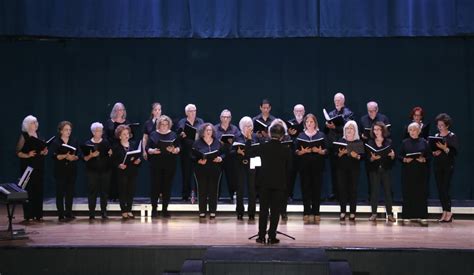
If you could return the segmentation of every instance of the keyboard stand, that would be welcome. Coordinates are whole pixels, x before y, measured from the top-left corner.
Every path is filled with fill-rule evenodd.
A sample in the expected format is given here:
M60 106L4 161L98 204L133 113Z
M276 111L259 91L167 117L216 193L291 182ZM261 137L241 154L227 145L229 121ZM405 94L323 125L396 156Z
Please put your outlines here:
M19 240L28 239L27 233L26 233L24 229L21 229L13 230L12 221L14 217L14 212L16 204L24 203L21 201L10 202L0 201L0 203L5 204L6 204L8 219L8 229L5 231L0 231L0 241L7 240Z

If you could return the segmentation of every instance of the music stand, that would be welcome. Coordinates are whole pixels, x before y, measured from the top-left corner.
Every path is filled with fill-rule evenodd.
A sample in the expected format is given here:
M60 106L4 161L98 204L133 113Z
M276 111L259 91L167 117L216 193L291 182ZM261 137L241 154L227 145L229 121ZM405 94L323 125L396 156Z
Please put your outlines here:
M279 231L277 229L276 233L277 235L279 234L284 236L290 239L295 240L297 240L292 236L287 234ZM258 236L258 233L248 238L250 240ZM268 231L267 229L267 233L268 235Z
M14 240L29 239L24 229L19 229L13 230L12 221L14 217L14 212L16 204L21 204L27 201L27 199L17 199L19 200L6 201L0 200L0 203L6 204L8 220L8 227L6 231L0 233L0 240ZM28 182L33 171L33 167L27 167L24 172L18 183L18 186L23 189L25 189ZM2 233L6 233L4 237Z

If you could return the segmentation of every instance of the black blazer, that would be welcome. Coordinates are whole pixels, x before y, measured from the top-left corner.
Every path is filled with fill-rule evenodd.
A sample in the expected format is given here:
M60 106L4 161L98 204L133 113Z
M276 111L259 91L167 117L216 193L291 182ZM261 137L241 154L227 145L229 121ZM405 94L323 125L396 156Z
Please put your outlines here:
M288 176L291 169L291 149L277 140L271 140L266 143L262 144L255 149L254 155L260 156L262 164L257 173L257 183L259 188L272 189L286 190Z

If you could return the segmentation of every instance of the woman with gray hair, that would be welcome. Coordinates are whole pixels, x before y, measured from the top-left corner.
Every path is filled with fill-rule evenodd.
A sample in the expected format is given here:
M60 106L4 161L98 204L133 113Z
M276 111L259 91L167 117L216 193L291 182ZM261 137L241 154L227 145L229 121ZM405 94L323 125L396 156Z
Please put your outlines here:
M346 217L346 206L349 201L350 209L349 221L355 221L356 208L357 204L357 185L360 172L360 161L364 154L364 146L359 136L357 124L354 120L348 120L343 127L343 136L339 141L334 143L338 148L337 153L338 161L337 165L338 173L338 184L340 207L340 220L344 221Z
M237 185L236 192L237 207L236 205L237 219L242 221L245 210L243 201L245 185L247 187L248 199L248 214L249 220L255 220L256 204L256 169L250 169L249 156L246 148L259 143L259 140L257 136L253 131L253 122L251 118L246 116L239 121L240 134L236 138L230 153L235 156L237 166L236 181Z
M98 194L100 197L101 215L102 219L107 219L107 204L109 189L111 169L111 160L112 150L109 142L103 138L103 124L95 121L90 127L92 138L88 139L81 148L86 168L86 172L88 183L88 195L89 219L95 219L96 200Z
M199 211L199 218L206 218L207 206L209 204L210 219L214 219L216 216L217 207L218 185L221 173L221 166L224 156L222 150L220 141L215 136L215 130L212 124L208 123L204 123L199 130L199 139L194 142L193 146L194 158L197 163L195 170L195 175L198 189Z
M119 139L116 137L115 132L119 125L128 125L131 123L127 119L127 112L125 107L123 103L117 101L113 107L110 114L110 118L105 122L104 127L104 137L109 143L112 148L116 147L120 143ZM109 194L110 199L114 200L118 199L117 174L116 169L112 169Z
M430 152L428 144L424 138L419 137L421 130L420 124L413 122L408 126L409 138L403 140L399 155L399 159L402 163L402 172L401 179L402 183L403 205L403 216L404 222L410 219L418 219L422 224L426 223L426 218L428 217L427 204L427 189L426 187L428 174L429 172L427 163Z
M48 146L40 147L35 146L37 140L43 140L38 131L39 124L37 118L29 114L22 122L21 132L22 132L17 143L16 150L17 157L20 158L20 170L22 174L28 166L32 167L34 171L31 175L29 182L26 188L28 195L28 201L23 204L24 219L27 221L34 219L41 222L43 218L43 193L44 171L45 156L48 154Z

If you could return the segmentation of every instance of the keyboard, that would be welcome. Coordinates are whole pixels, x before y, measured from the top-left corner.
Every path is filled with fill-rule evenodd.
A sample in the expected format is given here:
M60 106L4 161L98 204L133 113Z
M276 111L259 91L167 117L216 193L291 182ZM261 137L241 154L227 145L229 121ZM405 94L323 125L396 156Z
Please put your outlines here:
M21 188L15 183L7 183L3 184L0 184L0 200L2 200L8 202L18 200L26 200L28 199L28 195L27 191Z

